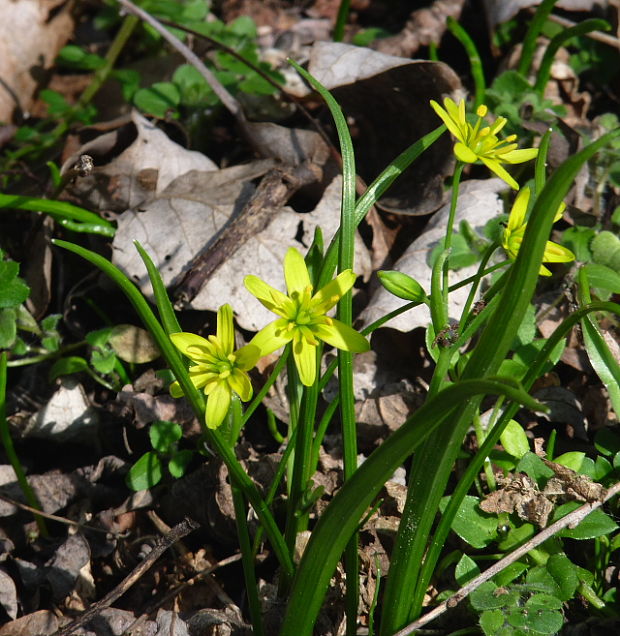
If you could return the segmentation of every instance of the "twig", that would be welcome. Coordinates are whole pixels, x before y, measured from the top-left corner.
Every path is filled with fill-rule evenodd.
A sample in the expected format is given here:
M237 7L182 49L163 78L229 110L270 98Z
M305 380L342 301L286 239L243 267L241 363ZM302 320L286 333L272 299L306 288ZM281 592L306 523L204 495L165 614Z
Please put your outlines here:
M1 493L0 494L0 499L18 508L43 517L50 520L82 529L105 534L117 537L121 537L125 535L122 533L115 533L109 530L96 527L53 514L48 513L13 499Z
M318 180L320 176L311 166L304 163L289 171L284 168L274 168L265 175L251 198L241 211L232 217L196 255L190 263L186 273L182 277L179 282L175 282L173 295L176 309L185 309L196 296L205 282L237 249L264 229L272 219L274 210L283 206L294 192L304 185Z
M175 597L188 587L196 584L199 580L212 574L215 570L240 560L242 555L238 553L219 561L198 573L197 574L176 586L159 599L147 606L134 622L125 629L122 636L130 634L146 621L148 617L167 602Z
M469 582L444 602L428 613L394 634L393 636L407 636L435 619L446 611L455 607L479 586L503 570L508 566L548 539L561 530L567 527L576 527L585 517L612 497L620 492L620 481L607 490L605 497L601 501L588 502L546 528L534 537Z
M129 0L118 0L119 3L130 13L138 17L152 27L180 53L191 65L195 67L215 93L222 103L243 127L245 123L245 117L240 104L227 90L219 81L215 75L211 72L194 52L175 36L150 14L138 7Z
M142 576L168 548L191 532L199 527L199 523L187 518L178 524L166 535L158 539L150 553L143 559L125 579L105 596L68 625L55 633L53 636L67 636L93 619L95 615L108 607L138 581Z
M602 42L615 48L620 50L620 39L600 31L591 31L586 34L588 38ZM577 25L577 23L563 17L552 14L550 14L548 19L566 28L570 28Z

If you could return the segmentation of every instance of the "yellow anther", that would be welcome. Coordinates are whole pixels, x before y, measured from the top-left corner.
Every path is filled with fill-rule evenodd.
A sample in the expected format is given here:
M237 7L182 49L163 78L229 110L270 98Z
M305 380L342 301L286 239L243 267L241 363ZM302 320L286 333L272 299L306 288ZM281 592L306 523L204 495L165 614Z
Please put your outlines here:
M488 114L488 109L486 105L480 105L477 109L476 114L480 117L484 117Z

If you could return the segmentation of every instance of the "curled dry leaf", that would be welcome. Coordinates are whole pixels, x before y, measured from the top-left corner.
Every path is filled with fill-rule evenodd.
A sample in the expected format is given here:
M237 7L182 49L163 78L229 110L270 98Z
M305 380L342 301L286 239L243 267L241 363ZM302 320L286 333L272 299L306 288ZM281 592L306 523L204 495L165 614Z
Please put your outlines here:
M502 213L504 208L498 194L507 188L501 179L494 178L486 180L470 180L460 185L455 225L456 229L461 221L466 220L475 231L481 232L486 222ZM408 248L392 268L409 275L419 282L428 294L430 288L431 269L428 264L428 258L432 250L443 238L449 211L449 203L433 216L422 234ZM380 287L373 295L369 304L362 315L363 321L367 325L403 305L403 301ZM426 327L431 320L427 306L420 306L391 320L385 325L403 332L410 331L418 327ZM462 288L449 295L449 317L457 320L467 298L468 288ZM453 284L471 276L477 271L477 264L450 273L450 283Z
M312 47L308 71L330 91L346 113L353 135L358 173L369 183L403 150L441 123L428 104L431 99L440 100L446 95L454 95L462 90L459 78L449 66L439 62L409 60L376 52L370 49L332 42L318 42ZM395 212L407 214L427 214L437 209L442 203L442 185L444 176L450 172L453 162L449 135L444 135L403 173L380 202L380 207Z

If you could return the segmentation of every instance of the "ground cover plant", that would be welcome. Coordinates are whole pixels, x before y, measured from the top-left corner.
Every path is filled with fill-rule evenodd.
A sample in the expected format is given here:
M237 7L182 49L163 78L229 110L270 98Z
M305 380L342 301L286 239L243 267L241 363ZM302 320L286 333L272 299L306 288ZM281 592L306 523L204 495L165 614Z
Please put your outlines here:
M620 129L617 116L618 9L591 7L577 16L545 0L520 13L513 3L486 3L483 29L475 2L435 2L421 9L392 5L222 3L118 0L39 13L39 38L66 17L57 49L38 51L49 75L6 109L0 201L0 426L3 445L0 513L5 553L0 569L3 634L393 634L426 633L503 635L577 633L617 628L620 363L617 334L620 311Z

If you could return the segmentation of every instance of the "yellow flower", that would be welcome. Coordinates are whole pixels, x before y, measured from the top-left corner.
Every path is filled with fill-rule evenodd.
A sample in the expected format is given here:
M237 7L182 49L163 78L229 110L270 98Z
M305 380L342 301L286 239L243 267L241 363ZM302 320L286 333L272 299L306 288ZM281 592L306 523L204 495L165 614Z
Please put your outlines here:
M290 248L285 256L284 271L288 295L274 288L255 276L250 275L245 278L245 286L265 307L280 317L257 333L250 343L260 349L261 356L271 353L289 342L293 343L293 354L302 384L308 386L312 385L316 377L316 350L320 340L340 349L355 352L365 352L370 348L366 338L350 327L326 314L353 286L356 276L351 270L346 270L314 294L307 267L301 254L294 248Z
M502 234L502 245L511 259L515 260L521 245L527 224L525 218L530 196L530 188L524 187L518 193L510 213L508 223ZM542 262L569 262L575 260L575 255L569 249L551 241L547 241L543 255ZM563 202L559 207L554 219L554 224L561 218L566 206ZM541 265L538 275L550 276L551 272L545 267Z
M507 122L505 118L499 116L491 126L483 125L483 119L487 114L488 108L482 104L477 110L478 120L473 127L466 119L464 100L460 100L458 105L449 98L444 98L444 109L434 100L430 101L431 106L442 120L454 137L458 140L454 147L454 153L459 160L466 163L473 163L479 160L514 189L518 189L518 184L503 167L501 163L516 164L534 159L538 153L538 149L532 148L520 150L515 142L517 135L510 135L503 140L499 139L497 135Z
M171 340L181 353L195 363L189 370L190 379L197 389L202 388L207 396L207 404L205 418L208 427L214 429L220 426L227 415L233 393L237 394L243 402L250 400L253 392L250 380L246 372L254 366L260 356L258 348L249 344L234 352L234 337L233 314L230 306L226 303L218 310L216 335L211 335L206 339L194 334L183 332L170 334ZM178 382L174 382L169 389L173 397L180 397L184 394Z

